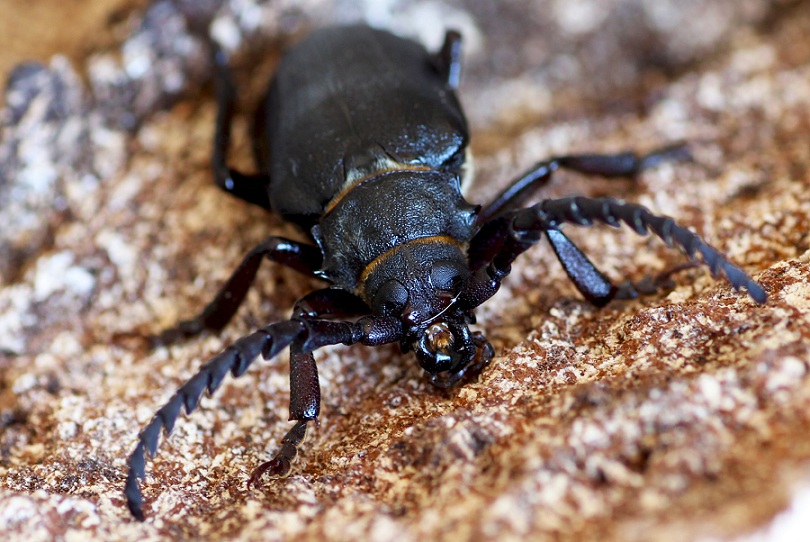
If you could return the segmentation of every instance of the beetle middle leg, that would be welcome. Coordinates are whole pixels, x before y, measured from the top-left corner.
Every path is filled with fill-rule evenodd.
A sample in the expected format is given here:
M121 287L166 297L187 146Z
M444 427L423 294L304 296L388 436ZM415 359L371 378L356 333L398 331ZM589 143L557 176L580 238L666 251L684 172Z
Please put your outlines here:
M269 237L248 253L216 296L199 315L190 320L182 321L174 327L165 330L153 338L153 342L159 344L170 344L198 334L205 330L218 330L223 328L231 319L243 301L254 280L262 260L266 257L311 277L316 277L315 273L322 265L322 255L316 247L279 237Z
M677 144L662 148L641 156L633 152L625 152L613 154L583 154L554 157L537 163L513 182L480 211L478 222L482 224L504 213L519 208L537 190L550 182L553 173L560 168L571 170L587 175L596 175L609 178L632 177L647 169L654 167L665 161L690 159L691 155L684 144Z

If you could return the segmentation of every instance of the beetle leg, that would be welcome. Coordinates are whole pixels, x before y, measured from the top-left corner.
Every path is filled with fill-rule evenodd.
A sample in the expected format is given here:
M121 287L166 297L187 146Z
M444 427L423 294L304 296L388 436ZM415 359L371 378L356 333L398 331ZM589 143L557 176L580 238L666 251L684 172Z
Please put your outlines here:
M620 299L624 300L637 298L641 295L653 295L664 290L671 290L676 286L672 276L686 269L697 267L701 264L696 261L692 260L672 267L661 272L654 276L646 276L640 280L635 282L631 281L626 281L617 285L617 292L613 299Z
M675 286L670 276L688 267L697 266L698 262L688 262L661 273L654 277L646 277L639 282L626 281L616 285L594 265L562 231L555 229L549 229L544 231L557 257L570 279L581 293L589 302L598 307L604 306L613 299L634 299L642 295L652 295L664 289L670 289ZM503 236L485 236L481 237L487 241L471 244L468 253L470 257L470 268L474 271L490 261L500 248L503 242ZM492 221L484 226L490 231L506 219L502 217Z
M306 318L341 318L356 317L362 315L370 314L371 310L361 298L345 290L338 288L324 288L309 293L297 301L293 309L293 317Z
M760 303L765 303L767 295L761 286L748 276L742 269L730 262L718 251L689 230L676 224L673 219L654 215L643 206L608 198L570 197L543 201L495 220L495 227L484 225L471 242L471 246L487 245L494 254L486 265L480 265L467 282L458 300L460 308L468 310L481 304L497 292L501 282L511 271L511 263L522 253L536 243L544 233L558 243L561 238L556 234L548 234L549 230L556 230L566 223L590 227L596 221L618 228L622 221L640 235L646 235L650 231L665 241L666 245L679 247L692 259L699 257L710 269L713 275L723 273L735 290L745 289L751 298ZM570 264L563 263L569 273L577 268L581 254L578 250L569 257ZM588 278L596 269L585 259L585 270L581 276Z
M446 80L449 87L453 90L457 90L460 82L461 64L461 56L462 36L458 31L452 30L447 30L442 48L434 55L434 61L438 70Z
M549 229L544 232L560 262L571 280L580 292L589 302L598 307L602 307L614 299L635 299L642 295L653 295L661 291L674 288L675 284L671 277L676 273L688 268L697 267L700 263L696 261L690 261L673 267L660 273L654 277L647 276L637 282L628 280L616 285L597 268L562 231L555 229Z
M162 429L166 436L171 432L183 408L188 415L196 408L202 395L206 391L212 395L229 371L235 377L241 377L259 354L266 360L278 354L281 349L295 342L295 352L302 354L299 359L300 366L291 370L291 374L299 372L291 388L291 414L303 420L315 419L319 402L319 392L317 384L317 372L308 366L310 352L325 345L362 343L371 347L399 341L403 333L401 321L393 317L367 316L354 321L332 321L301 318L275 323L238 340L203 366L192 378L188 380L156 414L138 436L138 443L127 461L128 471L124 492L129 510L137 520L144 520L143 501L138 479L145 479L145 462L147 452L150 457L155 457ZM297 446L295 437L299 433L289 432L289 437L293 447ZM302 388L296 391L298 384Z
M583 296L595 306L600 307L605 305L612 300L618 291L617 287L596 267L562 231L555 229L546 229L545 233L558 259L571 280Z
M524 203L534 192L548 183L556 170L562 168L588 175L597 175L610 178L635 176L644 170L654 167L665 161L674 160L687 160L691 158L687 148L683 143L662 148L642 156L632 152L626 152L614 154L581 154L556 157L537 163L500 193L495 199L482 209L478 217L478 222L482 224L489 221L493 218L515 209Z
M209 303L201 313L193 319L184 321L152 338L152 342L158 344L170 344L195 335L205 330L218 330L223 328L231 319L243 301L254 280L261 262L265 257L307 275L315 277L315 272L321 267L322 255L316 247L279 237L269 237L250 251L220 290L213 301Z
M260 479L266 472L272 477L285 477L289 474L292 464L298 453L298 448L305 436L308 422L315 420L319 414L320 404L320 396L319 383L316 364L312 352L300 353L300 345L293 344L291 348L290 361L290 420L298 421L293 427L281 440L281 448L271 460L263 463L253 471L247 485L249 490L251 486L258 487Z
M209 40L212 56L216 89L217 113L215 132L211 162L216 184L225 191L245 201L269 210L271 209L268 189L270 180L267 174L245 174L229 167L227 161L227 154L230 147L231 137L231 127L235 108L236 94L232 78L227 65L227 56L215 42Z
M465 372L465 376L476 378L489 363L494 356L494 349L483 333L479 331L472 332L472 340L478 350L477 358L472 364L468 366Z
M272 477L287 477L298 452L298 448L305 437L308 422L316 420L320 410L320 390L316 363L311 351L303 352L304 342L296 341L290 347L290 420L298 421L282 439L280 451L269 461L263 463L254 470L248 482L248 487L258 487L261 477L266 473ZM369 313L370 309L360 298L342 289L321 289L307 295L296 302L293 311L293 319L301 318L308 323L313 319L328 317L351 317Z
M282 478L288 476L293 462L297 456L298 452L298 448L306 436L307 424L312 420L300 420L293 427L281 440L282 445L280 450L272 460L263 463L253 471L247 483L248 490L252 487L256 488L260 487L260 479L266 473L275 478Z
M584 255L564 233L556 229L547 229L545 233L558 259L571 280L583 296L594 305L602 307L626 289L628 297L633 297L630 292L636 291L631 283L617 287ZM507 217L501 216L482 226L470 244L468 254L470 269L474 272L486 265L501 251L509 231L509 221Z

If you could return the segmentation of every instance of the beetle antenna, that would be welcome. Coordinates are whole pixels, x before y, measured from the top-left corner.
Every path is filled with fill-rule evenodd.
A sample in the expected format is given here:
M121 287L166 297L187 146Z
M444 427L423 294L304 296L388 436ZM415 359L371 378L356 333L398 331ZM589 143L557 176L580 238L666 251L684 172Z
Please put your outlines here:
M266 360L275 356L285 347L296 341L300 341L300 352L310 352L325 345L361 343L372 347L397 341L402 337L402 328L399 320L389 317L365 316L356 321L336 321L304 317L272 324L240 339L209 361L191 379L187 381L157 413L139 435L137 445L127 461L128 473L124 491L129 510L136 519L143 521L144 517L142 507L143 501L138 479L145 479L145 467L146 453L152 458L156 455L161 429L169 436L182 409L188 414L195 410L203 393L213 394L229 371L235 378L241 376L260 354ZM291 399L291 410L295 409L295 401Z
M184 406L187 416L196 408L202 395L206 390L210 396L216 391L229 371L235 378L241 376L260 353L266 360L276 355L304 332L305 326L301 320L290 320L271 325L240 339L209 361L173 395L171 399L155 414L149 424L139 433L137 445L128 459L128 473L124 492L129 510L137 520L143 521L144 517L142 506L143 501L138 481L145 478L145 451L153 458L157 451L162 428L166 436L170 434Z
M722 272L735 290L746 289L751 298L760 303L766 302L767 295L763 288L751 278L739 267L729 261L717 250L688 229L677 224L672 218L655 215L642 206L610 198L570 197L544 201L516 213L512 222L513 235L518 239L539 237L540 232L549 229L558 229L562 224L567 223L584 226L591 226L595 220L613 227L620 227L622 221L640 235L645 235L650 231L660 238L670 247L676 246L682 249L690 258L695 259L699 255L702 262L708 266L714 277Z

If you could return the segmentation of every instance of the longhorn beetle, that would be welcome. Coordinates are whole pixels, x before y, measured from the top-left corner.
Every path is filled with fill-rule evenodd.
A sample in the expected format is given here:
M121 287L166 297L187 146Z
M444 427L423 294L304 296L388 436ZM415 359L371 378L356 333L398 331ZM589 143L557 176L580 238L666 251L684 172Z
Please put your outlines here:
M521 209L521 204L559 168L609 177L628 176L684 152L678 146L639 156L633 153L561 156L537 163L487 205L471 205L460 192L469 137L466 121L455 92L459 84L461 35L449 30L440 50L432 55L415 42L360 25L320 29L290 49L281 60L255 118L254 136L259 174L243 174L227 166L235 93L224 55L214 47L218 108L212 162L216 184L234 196L272 211L300 227L314 244L271 236L250 251L214 299L198 316L162 333L159 339L166 344L226 325L241 304L265 257L330 284L296 301L290 320L274 323L240 339L205 364L156 414L143 430L129 459L125 495L130 512L141 521L144 517L138 479L145 479L145 455L155 456L161 431L169 435L182 409L191 414L204 391L213 394L228 372L239 378L259 354L266 360L290 346L290 420L295 422L274 458L255 469L248 484L257 484L262 475L287 476L309 423L319 416L320 391L313 351L327 345L360 343L372 346L398 342L403 351L413 350L430 383L445 389L486 365L494 351L482 333L470 330L476 308L496 293L515 259L545 236L574 285L593 305L602 306L614 298L638 295L631 283L616 287L560 230L565 223L591 227L596 221L618 228L623 222L642 236L649 231L707 265L714 275L722 272L735 289L744 289L759 304L767 300L763 288L695 234L666 217L657 216L641 206L609 198L568 197L546 200Z

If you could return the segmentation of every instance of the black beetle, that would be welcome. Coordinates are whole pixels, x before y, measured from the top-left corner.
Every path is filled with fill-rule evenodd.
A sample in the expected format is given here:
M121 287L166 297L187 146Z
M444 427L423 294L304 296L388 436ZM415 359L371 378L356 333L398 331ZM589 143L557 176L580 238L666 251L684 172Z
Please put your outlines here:
M215 298L200 315L160 334L164 344L225 326L241 304L264 257L332 284L297 301L291 319L270 325L238 340L207 363L162 407L139 435L137 446L129 458L125 494L130 511L137 519L144 519L138 479L145 478L145 453L155 456L161 430L170 433L181 410L193 412L203 392L214 393L226 375L241 376L260 353L266 360L290 345L290 420L296 420L275 457L257 468L248 483L256 483L264 473L286 476L309 423L319 415L320 393L313 351L325 345L362 343L370 346L398 342L404 351L413 350L432 384L443 388L453 385L466 373L478 372L494 354L483 333L470 331L475 308L494 295L510 271L511 263L545 234L568 275L587 300L600 307L615 298L638 295L631 283L615 287L559 229L565 222L588 227L597 221L617 228L622 221L641 235L650 231L693 258L698 255L715 275L722 271L735 289L744 288L756 302L766 302L766 293L756 282L696 235L669 218L656 216L643 207L609 198L566 197L518 207L559 168L611 177L634 175L646 167L683 154L683 147L671 147L640 157L633 153L561 156L537 163L486 206L471 205L460 194L469 137L466 121L455 93L459 81L461 36L448 31L441 49L432 55L417 43L361 25L320 29L289 50L280 63L256 117L254 136L259 174L247 175L228 168L226 161L235 94L223 55L216 50L214 64L218 72L218 113L212 164L217 184L235 196L275 212L302 228L314 245L272 236L251 250Z

